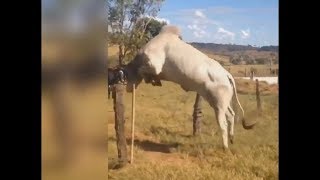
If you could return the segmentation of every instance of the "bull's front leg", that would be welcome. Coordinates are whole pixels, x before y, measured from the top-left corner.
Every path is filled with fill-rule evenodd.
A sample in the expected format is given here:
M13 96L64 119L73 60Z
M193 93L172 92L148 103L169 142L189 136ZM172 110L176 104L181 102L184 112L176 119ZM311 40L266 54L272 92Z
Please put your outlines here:
M146 84L150 83L154 86L162 86L161 80L160 79L157 75L149 74L144 74L144 77L145 83L148 83Z
M147 82L147 84L152 82L152 77L149 75L144 75L144 80L146 84Z
M160 78L158 76L154 76L154 78L152 80L152 85L155 86L162 86L162 84Z

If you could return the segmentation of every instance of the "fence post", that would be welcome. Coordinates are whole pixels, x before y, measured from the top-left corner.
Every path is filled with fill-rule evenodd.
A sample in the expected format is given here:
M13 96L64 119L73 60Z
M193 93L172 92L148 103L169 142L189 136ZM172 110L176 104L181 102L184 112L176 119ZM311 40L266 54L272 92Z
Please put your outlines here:
M130 162L131 164L133 163L133 159L134 143L134 131L135 115L135 84L133 84L132 100L132 114L131 129L131 155Z
M252 81L254 77L254 71L251 71L250 78Z
M270 75L273 75L274 74L272 68L270 66Z
M257 106L258 112L261 112L262 108L261 110L261 102L260 95L259 86L259 82L257 78L256 80L256 96Z
M197 135L201 133L201 125L202 115L203 117L201 109L203 108L201 106L202 98L197 92L196 99L194 104L193 119L193 135Z
M112 89L112 93L113 103L115 115L115 124L116 138L117 144L118 156L119 166L121 167L127 164L128 163L127 156L127 147L125 133L125 119L124 115L125 111L123 99L124 89L125 91L125 85L121 84L115 84Z
M247 77L247 71L245 67L245 77Z

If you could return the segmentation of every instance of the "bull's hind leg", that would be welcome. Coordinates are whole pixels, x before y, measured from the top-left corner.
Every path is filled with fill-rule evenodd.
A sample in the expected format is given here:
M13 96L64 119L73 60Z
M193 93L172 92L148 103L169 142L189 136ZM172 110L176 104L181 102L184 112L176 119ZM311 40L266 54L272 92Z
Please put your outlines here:
M228 132L229 136L230 142L232 145L234 141L234 120L235 114L232 108L230 107L232 106L229 106L227 111L226 112L226 118L229 123L229 132L228 130L229 134Z
M209 102L210 106L214 108L219 127L222 135L222 140L224 149L228 151L228 123L226 117L226 113L228 110L228 106L230 105L230 101L232 96L232 91L228 86L222 85L216 86L218 85L212 86L210 86L210 84L206 87L211 90L208 94L207 98Z
M226 113L225 109L221 108L217 107L219 108L215 108L215 113L217 118L218 124L219 125L222 136L222 140L224 149L228 149L228 125L225 114L226 114Z

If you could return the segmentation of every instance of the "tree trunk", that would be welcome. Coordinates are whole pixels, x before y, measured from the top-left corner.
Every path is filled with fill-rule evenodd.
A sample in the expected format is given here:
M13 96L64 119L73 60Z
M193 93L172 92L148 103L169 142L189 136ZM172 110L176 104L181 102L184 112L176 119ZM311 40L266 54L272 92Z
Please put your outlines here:
M119 65L122 66L123 64L124 55L123 57L124 50L122 49L124 49L123 44L120 44L119 47Z
M202 107L201 106L202 98L197 92L196 99L194 104L193 119L193 135L197 135L201 133L201 120L203 115L202 114L202 110L201 112Z
M114 107L115 115L115 127L117 143L118 157L120 167L121 166L123 166L128 163L127 156L127 151L125 133L125 119L124 115L125 111L123 99L124 89L125 91L125 85L121 84L115 84L113 88L112 94Z

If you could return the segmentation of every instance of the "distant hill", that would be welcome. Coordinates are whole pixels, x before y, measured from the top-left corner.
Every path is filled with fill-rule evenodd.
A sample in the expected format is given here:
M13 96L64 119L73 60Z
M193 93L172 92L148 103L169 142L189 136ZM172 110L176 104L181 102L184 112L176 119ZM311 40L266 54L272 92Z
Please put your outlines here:
M244 45L226 44L222 44L208 43L204 43L192 42L188 44L190 44L195 47L200 49L204 49L216 52L231 51L244 51L248 50L265 51L269 51L278 53L278 46L268 46L256 47L249 45Z
M277 46L263 46L258 50L263 51L271 51L279 53L278 52L279 47Z
M222 44L209 43L205 43L191 42L189 44L208 55L209 57L214 58L221 62L225 62L225 66L226 65L230 63L233 64L269 64L271 58L274 64L278 64L278 46L267 46L257 47L249 45ZM220 61L219 58L215 58L216 57L220 57Z

